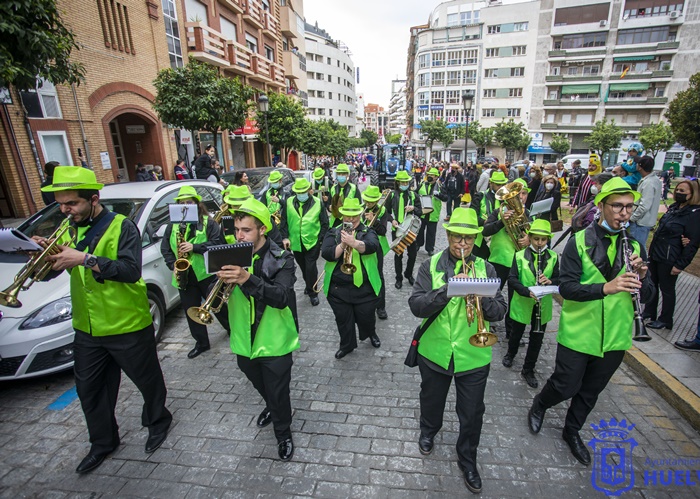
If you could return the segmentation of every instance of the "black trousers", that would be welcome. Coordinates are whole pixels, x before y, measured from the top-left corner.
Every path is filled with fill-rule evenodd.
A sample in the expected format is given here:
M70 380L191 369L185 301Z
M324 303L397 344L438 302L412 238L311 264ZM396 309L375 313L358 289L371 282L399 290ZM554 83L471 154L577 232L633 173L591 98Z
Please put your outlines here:
M565 419L564 430L568 432L578 432L584 425L587 417L593 409L599 396L623 360L625 351L614 351L606 352L602 358L578 352L558 344L554 372L547 382L542 390L535 398L535 402L545 409L552 407L566 400L571 399L571 403Z
M428 217L421 220L421 225L419 233L416 241L417 249L419 249L425 242L425 249L429 252L433 252L435 248L436 233L437 227L437 221L434 222L428 221Z
M456 392L456 411L458 416L460 429L456 447L459 462L463 468L469 471L475 471L477 463L477 453L485 410L484 397L487 379L490 369L490 364L454 377ZM421 413L420 420L421 433L428 437L433 438L442 427L446 400L453 376L435 371L428 366L422 356L418 355L418 363L421 375L420 408Z
M262 357L253 359L240 355L236 355L238 365L241 370L251 382L265 402L267 409L270 411L275 435L278 442L291 438L292 411L291 406L290 391L291 369L293 364L292 353L283 356L273 357Z
M148 427L149 434L156 434L166 430L172 421L172 415L165 406L167 392L156 349L153 325L139 331L112 336L96 337L80 331L75 331L74 348L74 368L77 391L86 420L92 453L105 454L113 450L120 442L118 426L115 415L115 411L121 379L122 370L132 381L141 393L144 400L141 419L142 425Z
M446 203L446 209L447 217L450 217L454 209L460 207L461 203L461 194L448 194L448 199Z
M403 274L406 277L413 276L413 271L417 255L418 247L417 241L415 241L407 247L403 253L407 253L408 258L406 268ZM396 275L396 281L402 281L403 258L403 254L401 255L394 254L395 271ZM397 238L397 232L392 229L392 242Z
M376 319L375 312L378 300L376 296L367 292L365 284L359 289L354 286L337 286L331 281L327 299L333 311L340 337L340 349L349 352L357 348L356 325L359 333L359 340L363 341L376 333Z
M535 321L535 311L533 307L528 346L522 370L524 372L534 370L541 348L543 341L544 333L533 333ZM508 353L514 357L518 353L519 345L527 325L511 319L511 327L510 336L508 344ZM542 331L546 331L546 324L542 324Z
M664 323L670 328L672 328L676 301L676 293L675 289L678 276L671 275L672 263L659 262L654 260L650 260L649 265L650 277L657 291L654 295L653 299L644 306L643 316L652 320L658 320ZM658 315L658 308L659 294L662 294L662 300L661 313Z
M385 280L383 271L384 263L384 255L381 250L377 252L378 264L378 270L380 275L381 281L381 287L379 295L377 298L377 309L386 309L386 291Z
M192 270L185 290L179 290L182 308L186 313L190 307L199 307L209 294L209 291L216 279L213 275L201 281L197 281L193 271ZM207 326L198 323L193 320L186 314L188 325L192 336L195 340L198 347L210 347ZM228 333L230 331L227 306L225 303L219 312L215 315L220 324L225 328Z
M501 291L507 282L509 273L510 273L510 268L496 263L492 263L498 277L501 281L500 287ZM509 339L512 334L513 322L511 318L508 310L505 316L505 325L507 336ZM509 308L513 295L514 291L509 287L507 293L507 303Z
M295 260L301 271L305 284L305 293L309 295L309 297L314 297L319 294L312 289L318 278L317 262L322 245L318 244L309 250L302 249L300 252L293 252Z

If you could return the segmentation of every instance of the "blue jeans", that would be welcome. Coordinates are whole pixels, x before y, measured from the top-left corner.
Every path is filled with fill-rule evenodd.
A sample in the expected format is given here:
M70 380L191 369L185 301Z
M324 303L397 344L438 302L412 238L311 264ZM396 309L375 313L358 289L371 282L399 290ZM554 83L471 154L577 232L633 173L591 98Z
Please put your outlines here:
M630 222L629 227L629 232L630 236L638 242L642 247L646 248L647 239L651 229L651 227L640 226L634 222Z

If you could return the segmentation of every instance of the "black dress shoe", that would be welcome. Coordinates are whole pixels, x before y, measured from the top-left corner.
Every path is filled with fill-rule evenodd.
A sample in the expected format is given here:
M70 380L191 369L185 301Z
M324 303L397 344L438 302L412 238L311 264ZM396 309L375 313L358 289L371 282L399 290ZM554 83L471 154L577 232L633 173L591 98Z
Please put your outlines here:
M673 329L670 326L658 320L656 320L646 324L648 328L655 329L662 329L666 328L669 329Z
M347 351L345 351L341 349L339 349L335 354L335 358L337 359L341 359L347 355L347 354L351 352Z
M266 407L260 414L258 418L256 423L259 428L263 428L269 425L272 421L272 419L271 412Z
M512 367L514 356L509 353L506 353L503 358L502 361L503 366L508 368Z
M529 387L533 388L537 388L538 386L538 382L534 374L534 370L524 370L520 372L522 376L525 380Z
M190 359L194 359L195 358L204 352L208 351L210 348L210 346L203 347L201 346L196 346L188 353L187 357Z
M91 471L95 469L100 466L105 459L109 453L97 454L89 453L79 464L76 469L76 473L83 474Z
M462 470L465 484L469 491L476 494L480 493L482 488L482 482L479 474L477 470L469 471L467 470L460 465L460 467Z
M585 465L589 465L591 461L590 453L581 439L578 432L569 433L564 429L562 436L563 438L568 445L573 456L580 462Z
M310 299L311 305L314 306L318 306L320 302L317 296L311 296Z
M293 457L294 451L294 446L293 442L291 438L290 438L283 441L278 444L278 455L282 461L289 461Z
M374 334L370 336L370 340L372 345L374 348L378 348L381 346L381 342L379 338L376 334Z
M546 409L542 408L536 398L533 403L528 413L528 425L531 432L535 434L539 433L541 429Z
M434 439L421 434L418 441L419 449L420 453L424 455L428 455L432 453L434 445Z
M406 278L410 286L413 286L415 282L415 278L414 280L413 276L406 276Z
M163 443L166 439L169 427L164 430L164 431L150 435L147 440L145 446L145 452L148 454L155 452Z
M682 350L691 351L700 351L700 344L695 342L694 340L689 340L691 341L676 341L674 344L675 347Z
M386 320L388 319L388 315L385 309L383 308L376 310L377 317L382 320Z
M401 289L402 287L402 280L396 280L395 284L395 288L397 289Z

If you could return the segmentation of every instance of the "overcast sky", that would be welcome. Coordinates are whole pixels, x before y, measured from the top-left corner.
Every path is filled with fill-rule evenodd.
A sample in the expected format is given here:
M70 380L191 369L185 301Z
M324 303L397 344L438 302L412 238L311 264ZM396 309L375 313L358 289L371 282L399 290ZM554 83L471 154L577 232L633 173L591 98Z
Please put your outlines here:
M360 83L357 87L357 93L364 93L366 103L376 103L387 108L391 92L391 80L398 78L405 80L410 27L426 23L431 11L440 1L409 0L303 0L305 18L308 23L313 25L317 21L320 28L325 29L333 39L343 41L350 49L355 66L360 68Z

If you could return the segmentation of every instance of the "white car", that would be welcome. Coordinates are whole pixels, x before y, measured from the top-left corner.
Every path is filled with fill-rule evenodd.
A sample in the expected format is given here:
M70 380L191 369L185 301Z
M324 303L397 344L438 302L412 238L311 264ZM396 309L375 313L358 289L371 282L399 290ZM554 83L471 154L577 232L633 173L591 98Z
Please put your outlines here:
M71 305L68 274L64 272L52 281L34 283L29 290L19 292L18 299L23 304L21 308L0 307L0 381L40 376L73 367L73 331L71 319ZM162 336L165 314L179 304L179 293L171 284L172 273L165 264L160 251L160 243L169 220L168 205L172 203L184 181L156 182L145 182L111 184L105 186L100 193L101 203L109 209L128 217L135 222L141 234L143 252L142 275L147 287L157 340ZM39 235L46 237L52 234L64 218L55 202L27 220L18 228L28 236ZM0 252L0 291L12 286L15 276L27 261L27 256ZM186 183L195 187L210 212L216 212L221 202L221 185L195 180Z

